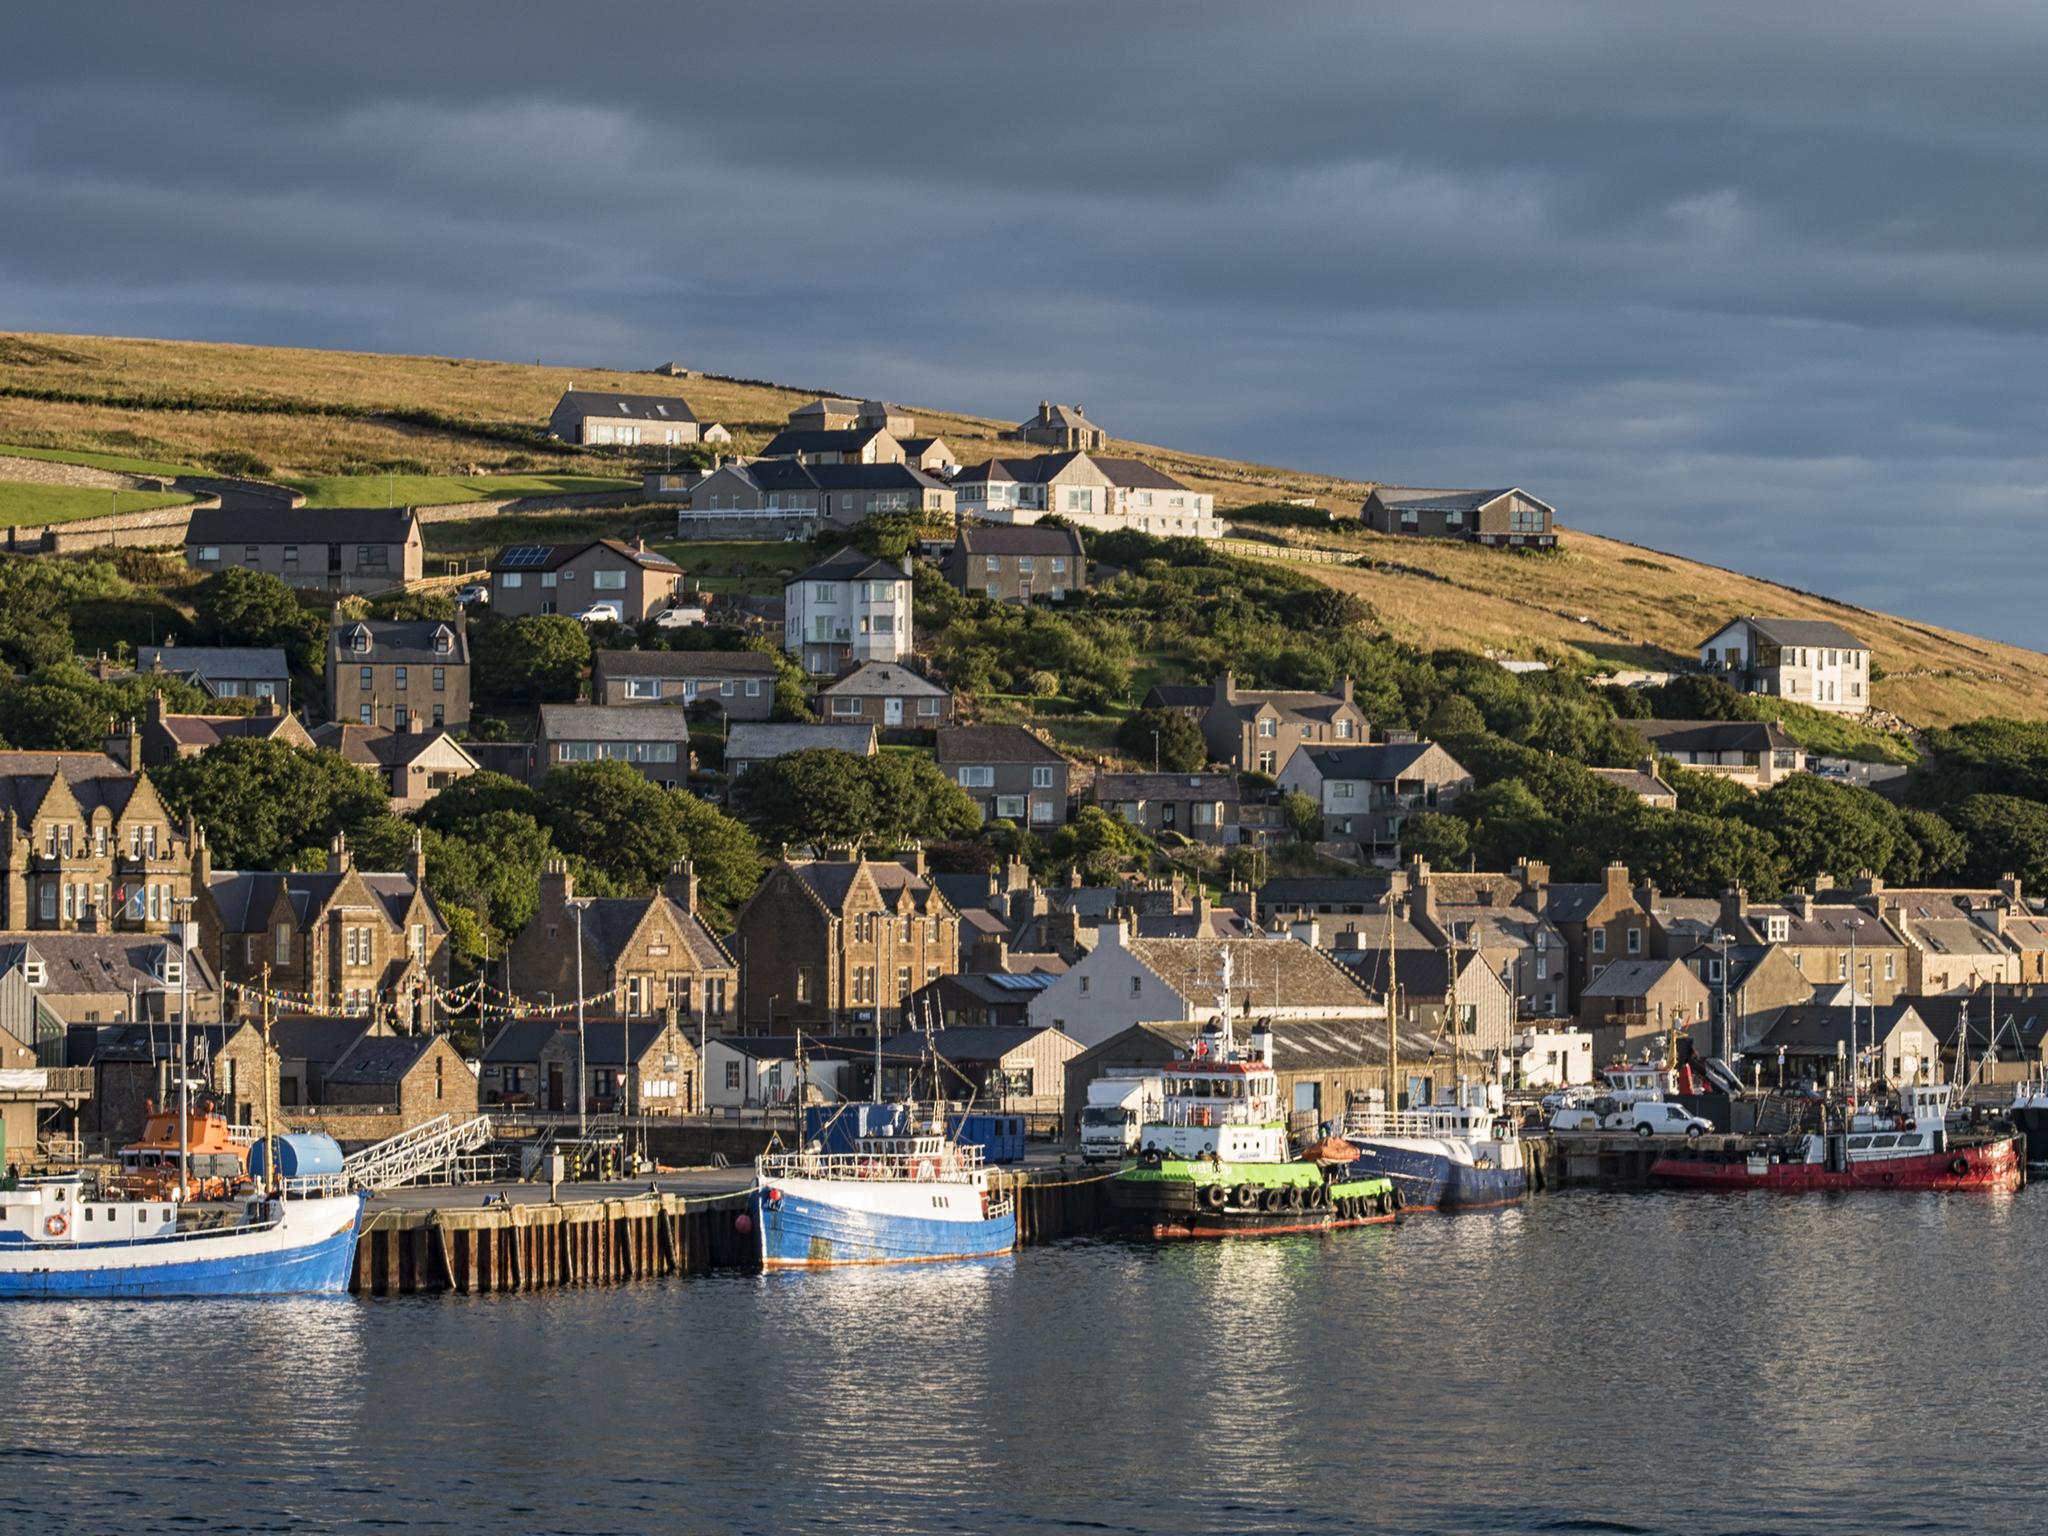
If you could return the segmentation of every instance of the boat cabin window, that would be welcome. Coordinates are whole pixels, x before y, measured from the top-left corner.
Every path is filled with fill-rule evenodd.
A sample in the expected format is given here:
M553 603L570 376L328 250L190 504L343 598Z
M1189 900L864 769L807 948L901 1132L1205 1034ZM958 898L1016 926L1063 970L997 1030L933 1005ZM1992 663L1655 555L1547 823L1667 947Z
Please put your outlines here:
M1897 1145L1902 1149L1922 1147L1924 1138L1918 1133L1900 1134Z
M1872 1138L1870 1144L1873 1149L1886 1149L1895 1147L1899 1141L1895 1135L1880 1135Z
M1850 1150L1856 1150L1867 1149L1870 1144L1870 1136L1853 1136L1848 1139L1847 1145Z

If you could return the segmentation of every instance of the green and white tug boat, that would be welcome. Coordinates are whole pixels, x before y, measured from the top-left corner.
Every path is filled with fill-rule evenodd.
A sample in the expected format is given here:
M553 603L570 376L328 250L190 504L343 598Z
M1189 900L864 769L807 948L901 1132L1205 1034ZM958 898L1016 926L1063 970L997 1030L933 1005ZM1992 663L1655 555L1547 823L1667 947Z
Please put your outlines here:
M1111 1204L1127 1229L1161 1238L1251 1237L1390 1223L1396 1219L1397 1201L1391 1180L1374 1174L1351 1178L1356 1151L1326 1141L1309 1151L1330 1147L1331 1161L1292 1157L1272 1057L1272 1033L1263 1025L1253 1028L1246 1051L1237 1050L1227 1010L1218 1022L1206 1026L1181 1057L1153 1071L1164 1077L1163 1110L1141 1127L1133 1153L1107 1185Z

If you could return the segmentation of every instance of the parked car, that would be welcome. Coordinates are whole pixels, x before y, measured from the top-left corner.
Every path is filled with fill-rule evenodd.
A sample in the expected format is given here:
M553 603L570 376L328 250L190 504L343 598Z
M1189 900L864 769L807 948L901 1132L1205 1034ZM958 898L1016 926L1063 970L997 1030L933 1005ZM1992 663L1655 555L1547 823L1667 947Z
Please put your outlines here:
M468 606L472 604L489 602L489 587L483 584L469 584L458 588L454 594L454 601L459 606Z
M1562 1105L1553 1115L1549 1124L1553 1131L1586 1131L1631 1132L1644 1137L1661 1134L1694 1137L1713 1131L1712 1123L1688 1112L1682 1105L1659 1098L1643 1097L1624 1102L1613 1095L1604 1094L1588 1103Z
M656 627L666 629L689 627L705 624L708 618L706 610L699 605L669 607L656 615L653 621Z
M586 624L601 622L619 623L622 619L622 611L618 603L609 601L601 601L592 604L573 615L580 622Z

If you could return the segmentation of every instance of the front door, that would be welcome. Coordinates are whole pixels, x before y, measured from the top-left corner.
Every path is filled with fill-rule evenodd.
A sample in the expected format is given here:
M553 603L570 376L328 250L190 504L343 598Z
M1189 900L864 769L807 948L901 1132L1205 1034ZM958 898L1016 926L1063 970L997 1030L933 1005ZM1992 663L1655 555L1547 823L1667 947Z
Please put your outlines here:
M901 726L903 719L903 700L899 697L892 697L884 699L884 725Z
M561 1112L565 1109L564 1076L562 1066L557 1063L550 1063L548 1071L547 1107L552 1112Z

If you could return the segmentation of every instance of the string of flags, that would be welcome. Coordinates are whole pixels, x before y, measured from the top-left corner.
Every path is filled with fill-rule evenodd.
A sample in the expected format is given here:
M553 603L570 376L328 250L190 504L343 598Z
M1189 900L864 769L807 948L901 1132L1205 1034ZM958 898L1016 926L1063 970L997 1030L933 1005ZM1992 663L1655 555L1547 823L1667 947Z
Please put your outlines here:
M510 1017L559 1017L573 1014L578 1008L618 1002L625 989L620 985L584 996L550 1003L537 1002L518 996L478 978L455 986L426 985L437 1008L452 1014L487 1006L491 1012ZM228 980L224 985L241 998L290 1012L366 1016L373 1010L369 1004L353 1007L338 999L316 1000L312 995Z

